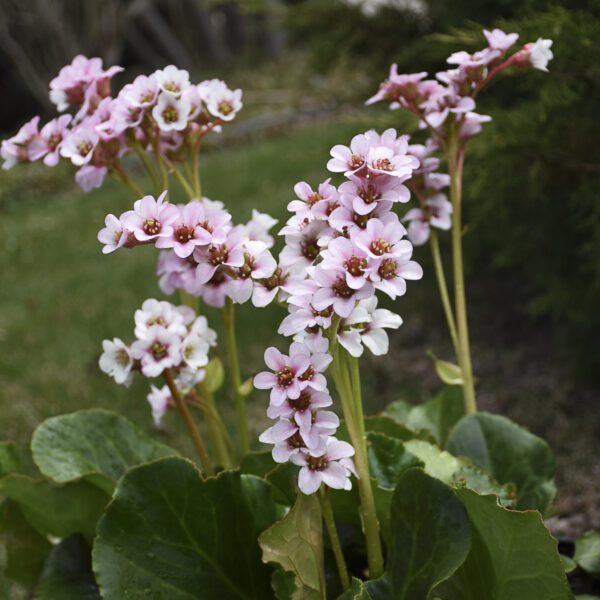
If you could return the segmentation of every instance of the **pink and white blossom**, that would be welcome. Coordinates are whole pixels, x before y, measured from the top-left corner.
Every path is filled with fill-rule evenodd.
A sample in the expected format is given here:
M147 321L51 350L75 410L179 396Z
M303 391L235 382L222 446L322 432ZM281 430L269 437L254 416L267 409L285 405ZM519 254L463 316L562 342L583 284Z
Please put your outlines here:
M117 384L129 386L133 379L132 369L134 364L131 350L123 341L118 338L111 340L104 340L102 344L103 352L99 360L99 365L101 370L113 378Z

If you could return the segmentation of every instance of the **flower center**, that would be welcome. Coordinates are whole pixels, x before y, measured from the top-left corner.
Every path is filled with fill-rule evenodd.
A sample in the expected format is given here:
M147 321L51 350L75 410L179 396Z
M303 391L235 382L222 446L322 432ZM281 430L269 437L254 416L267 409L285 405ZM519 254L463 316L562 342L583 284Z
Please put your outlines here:
M360 168L364 164L364 160L361 156L356 154L352 154L350 158L349 165L351 169L352 170L356 170Z
M305 444L299 432L297 432L289 438L287 440L288 447L294 449L301 448L305 447Z
M173 123L177 122L179 116L178 111L175 107L169 106L163 110L162 115L163 120L167 123Z
M161 229L161 225L159 221L153 218L150 218L145 220L143 224L143 228L144 232L148 235L156 235L160 233Z
M209 261L213 266L217 266L223 264L228 258L228 250L224 243L217 246L212 246L208 249L209 257Z
M347 299L352 297L355 291L349 287L343 277L338 277L335 283L333 284L332 288L336 296Z
M315 310L311 305L311 311L314 317L318 317L327 318L332 316L333 312L333 308L329 307L323 310L319 311Z
M181 91L181 89L179 85L174 82L170 81L171 82L167 82L163 85L165 90L173 93L177 93Z
M316 192L314 192L308 196L306 201L309 207L311 207L321 200L321 196Z
M307 465L309 469L315 471L319 471L323 470L327 467L329 462L326 456L317 457L309 456L307 458Z
M361 215L359 214L354 212L352 216L353 223L354 222L359 228L364 229L365 229L368 221L370 217L370 215Z
M308 381L312 380L313 376L315 375L315 371L312 365L309 365L309 366L306 370L299 378L302 381Z
M391 259L385 259L381 264L378 270L378 272L382 279L392 279L396 276L397 268L397 264L395 260Z
M221 101L218 105L218 111L222 114L226 116L233 112L233 107L231 103L227 101Z
M84 157L91 152L91 151L93 147L92 143L88 141L84 141L79 144L77 148L80 155L80 156Z
M253 268L252 267L253 260L251 257L247 257L244 265L238 269L238 277L241 279L247 279L251 276Z
M358 194L361 199L367 204L370 204L377 200L381 199L381 194L377 192L373 185L368 185L361 189Z
M393 171L393 167L389 159L385 158L383 159L378 159L373 162L373 168L377 170L385 171L390 172L388 171Z
M117 351L115 358L116 361L120 366L125 367L130 363L130 358L128 354L124 349L121 349Z
M382 238L380 238L373 241L370 246L370 249L373 254L380 256L384 254L389 250L390 246L389 242Z
M286 366L279 370L276 374L279 386L283 387L287 387L293 383L294 377L294 373L290 366Z
M297 411L301 412L308 409L311 405L311 395L309 391L305 390L300 394L299 399L293 400L288 400L288 405Z
M313 240L308 240L300 243L301 251L303 256L312 262L318 257L319 253L319 247L315 239L311 239Z
M348 272L349 273L354 276L360 276L364 274L364 270L367 265L366 259L355 256L351 256L345 263L345 267Z
M167 355L167 350L166 346L156 340L151 346L150 350L155 360L159 360L163 358Z
M139 98L140 103L148 103L153 101L154 99L154 95L153 91L149 90L141 94Z
M177 241L183 244L193 239L195 229L187 226L181 226L175 230L174 236Z

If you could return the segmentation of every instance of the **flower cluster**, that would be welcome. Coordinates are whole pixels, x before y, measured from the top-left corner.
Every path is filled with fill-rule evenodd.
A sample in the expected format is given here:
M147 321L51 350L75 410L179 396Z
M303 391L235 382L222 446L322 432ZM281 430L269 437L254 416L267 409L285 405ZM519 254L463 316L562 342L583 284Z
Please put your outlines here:
M286 356L274 347L265 351L265 362L272 371L259 373L253 381L257 389L271 389L268 416L278 421L261 435L260 441L273 444L273 457L276 462L291 461L300 466L299 489L308 494L315 492L322 483L335 489L349 489L354 466L350 458L354 453L352 446L333 437L339 422L334 412L325 409L332 405L324 373L333 359L329 345L340 344L354 357L361 356L366 346L376 355L387 353L389 342L385 329L399 327L403 321L397 314L377 307L377 290L394 299L406 292L406 281L422 277L421 267L411 259L413 245L405 238L406 230L393 210L395 204L408 202L411 193L405 184L420 166L420 161L409 151L408 138L390 129L379 135L374 130L355 136L348 147L339 145L332 148L328 169L334 173L343 173L345 181L336 188L329 178L314 189L306 181L295 185L296 199L289 203L288 210L293 214L279 233L285 237L285 246L280 255L279 270L286 282L279 299L287 304L289 313L279 326L279 334L295 337Z
M247 224L233 225L230 214L221 202L206 199L192 200L184 205L174 205L167 201L165 192L158 197L146 196L134 202L133 210L126 211L118 218L110 213L106 218L105 227L98 234L99 241L104 244L103 252L108 253L123 247L129 248L144 244L153 244L162 250L158 264L159 285L164 292L170 294L179 289L202 299L210 306L222 307L227 296L237 303L243 303L251 299L255 306L265 306L272 301L277 290L271 283L277 271L277 264L270 251L274 241L267 231L277 222L268 215L253 211L252 219Z
M175 383L179 390L189 390L204 379L205 374L204 367L208 364L210 348L215 346L217 337L204 316L197 317L192 309L186 306L175 306L169 302L149 299L143 303L141 308L134 313L136 341L128 345L118 338L103 341L103 353L99 361L100 368L118 383L127 386L131 384L134 372L140 372L145 378L154 378L159 376L167 369L171 369L176 375ZM167 410L172 404L171 394L167 386L160 388L153 386L148 398L154 419L158 425Z
M192 84L188 72L171 65L150 75L140 75L131 83L125 85L114 98L111 94L111 78L124 69L117 66L104 70L101 59L79 55L68 65L62 68L58 75L50 84L50 98L60 113L69 110L70 114L57 117L39 129L39 117L35 117L21 128L15 136L2 142L0 154L4 160L3 169L10 169L14 164L42 160L48 166L55 166L62 156L78 168L75 179L86 192L100 186L109 171L120 172L122 156L133 151L152 153L168 164L182 160L187 148L193 147L208 131L220 131L222 124L232 121L241 107L241 90L230 90L223 81L215 79Z
M367 104L388 100L392 109L405 108L418 116L422 128L429 127L437 138L442 139L447 136L447 124L458 123L459 138L465 139L480 132L482 123L489 121L491 117L475 113L475 98L480 90L495 76L509 67L531 67L542 70L547 70L547 65L553 56L551 51L552 41L541 39L534 43L525 44L521 49L507 58L507 52L516 42L519 35L515 33L507 34L497 28L491 31L483 30L488 43L487 47L472 54L462 51L453 53L446 61L454 68L436 73L436 79L426 79L428 73L399 74L395 63L391 66L388 78L382 83L378 92L368 100Z

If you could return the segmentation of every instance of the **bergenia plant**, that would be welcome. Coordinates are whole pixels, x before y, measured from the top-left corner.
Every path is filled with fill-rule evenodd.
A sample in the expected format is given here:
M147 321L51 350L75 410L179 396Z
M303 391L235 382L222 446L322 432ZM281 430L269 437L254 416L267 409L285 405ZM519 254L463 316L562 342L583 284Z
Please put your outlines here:
M475 98L491 79L512 67L546 69L552 42L541 39L510 54L518 35L484 31L489 46L473 54L458 51L447 60L452 68L428 80L425 73L400 75L395 66L370 103L385 100L416 115L427 136L421 143L393 129L365 131L333 147L321 183L300 181L287 208L290 214L279 234L283 247L277 256L271 230L278 221L255 207L248 223L234 223L225 204L202 195L199 168L201 140L227 126L242 108L242 93L215 79L193 84L187 71L172 66L138 77L113 96L110 79L122 70L79 55L52 80L50 96L62 115L41 127L37 116L2 145L3 168L40 160L51 167L63 160L76 166L75 179L84 190L99 187L110 174L133 193L129 210L107 215L97 237L103 253L120 255L144 244L156 247L158 288L179 300L143 299L132 321L133 334L104 340L98 366L118 384L129 387L135 377L148 379L147 398L153 422L159 427L169 411L179 415L199 458L198 465L109 411L86 410L49 419L39 426L32 439L34 473L13 444L0 446L0 492L7 497L0 513L0 538L5 547L7 573L43 598L271 599L455 600L492 598L518 600L567 600L572 597L556 545L541 519L553 509L553 457L546 443L503 417L477 412L468 335L462 254L462 177L466 143L491 118L475 113ZM369 353L377 357L389 353L390 337L403 324L395 306L412 282L426 277L412 249L429 241L457 364L435 362L446 385L436 397L419 406L397 401L377 415L366 416L373 394L361 386L360 360ZM282 341L264 350L264 371L244 374L248 352L236 340L235 304L280 305L281 317L274 327ZM437 230L452 232L454 296L447 291ZM262 434L249 427L245 404L250 401L266 407ZM226 376L237 421L231 428L223 413L227 400L219 396ZM220 309L224 333L219 337L203 312L205 306Z

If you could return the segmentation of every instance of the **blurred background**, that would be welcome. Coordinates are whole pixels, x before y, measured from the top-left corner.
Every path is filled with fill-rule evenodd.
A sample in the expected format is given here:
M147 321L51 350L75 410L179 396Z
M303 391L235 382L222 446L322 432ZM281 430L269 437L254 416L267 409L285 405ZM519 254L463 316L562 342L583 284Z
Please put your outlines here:
M495 27L518 32L522 43L542 37L555 40L549 74L525 70L501 77L478 99L478 111L494 119L469 146L465 172L465 245L474 366L481 409L505 414L547 439L557 455L559 492L557 529L573 534L600 523L600 393L600 151L600 1L482 0L252 0L222 2L214 0L0 0L0 130L5 138L33 115L54 116L48 97L48 81L78 53L103 57L105 65L120 64L127 69L113 80L113 90L140 74L173 63L190 71L194 80L218 77L244 90L244 111L224 135L208 144L201 166L204 193L225 202L237 220L247 220L253 207L284 221L295 182L305 180L314 185L325 179L329 148L369 128L395 127L404 132L416 132L416 123L402 113L363 105L396 61L401 72L442 70L447 56L458 49L477 50L485 45L481 29ZM122 213L134 199L115 182L86 195L78 189L67 166L30 165L0 172L0 437L26 443L36 425L48 416L94 406L112 408L152 431L146 383L138 380L130 389L118 387L96 367L102 339L117 336L129 340L133 332L133 313L146 297L161 297L155 278L156 252L150 247L103 256L95 237L107 212ZM424 401L441 387L426 351L453 360L426 245L415 252L427 275L392 307L406 322L392 337L391 352L383 359L366 358L365 393L371 413L393 400ZM283 314L277 306L260 311L244 305L239 312L238 327L246 376L260 367L264 347L276 341L275 329ZM267 395L255 393L249 401L255 431L261 428ZM186 443L174 418L156 434L185 449ZM228 414L231 401L222 394L223 411ZM218 329L218 314L208 310L213 325Z

